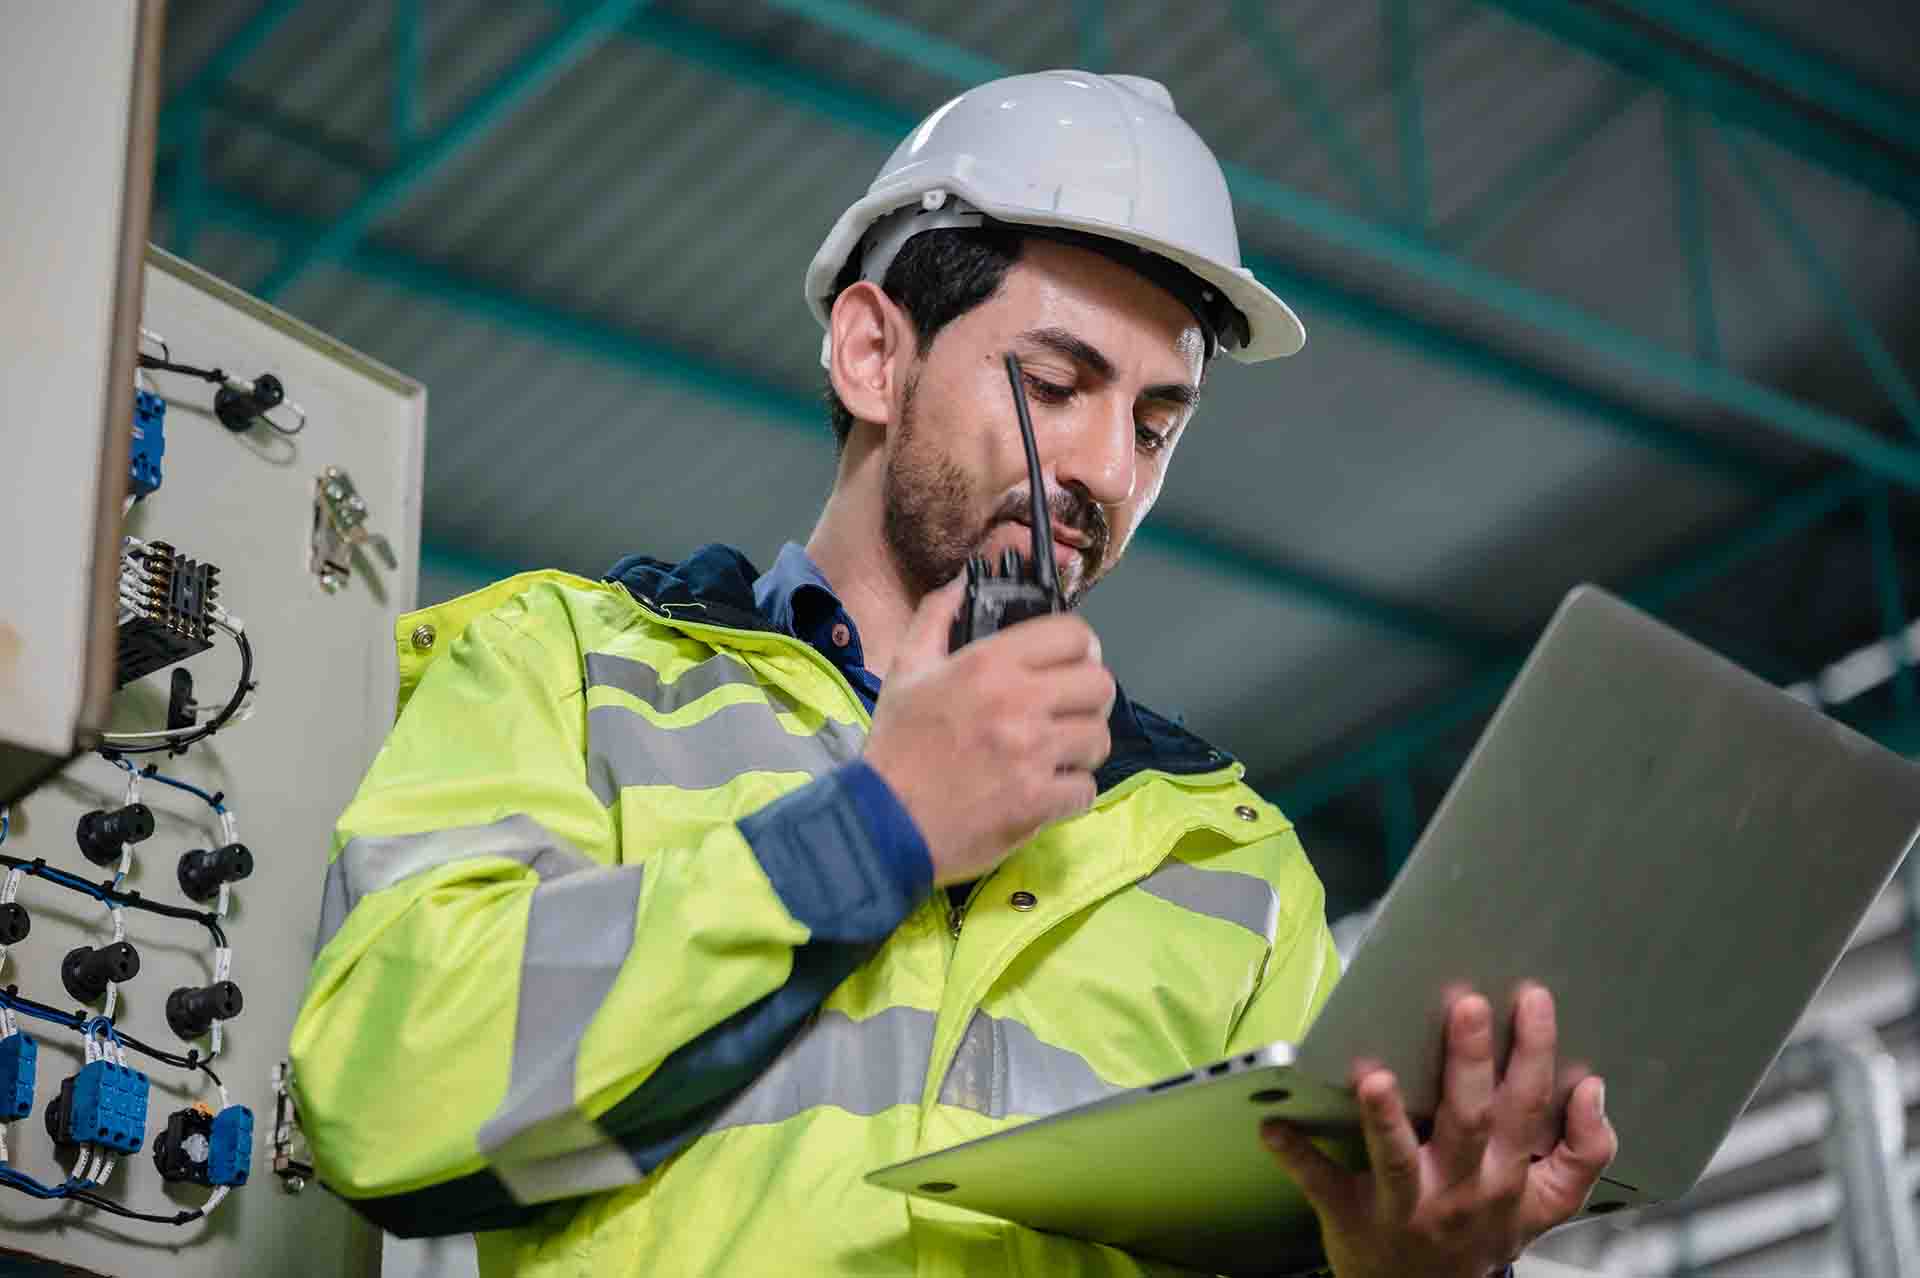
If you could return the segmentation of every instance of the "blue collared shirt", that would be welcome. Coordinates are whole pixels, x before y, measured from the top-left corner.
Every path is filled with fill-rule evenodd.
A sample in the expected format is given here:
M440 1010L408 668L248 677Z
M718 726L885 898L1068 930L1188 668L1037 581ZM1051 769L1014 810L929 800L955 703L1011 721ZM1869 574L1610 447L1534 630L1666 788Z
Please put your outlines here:
M866 668L858 630L817 565L800 545L789 541L781 549L773 567L753 583L756 607L775 627L811 645L841 672L871 714L880 692L881 680ZM925 889L932 883L932 864L923 835L887 782L864 760L857 760L838 770L843 792L874 847L892 862L895 873Z

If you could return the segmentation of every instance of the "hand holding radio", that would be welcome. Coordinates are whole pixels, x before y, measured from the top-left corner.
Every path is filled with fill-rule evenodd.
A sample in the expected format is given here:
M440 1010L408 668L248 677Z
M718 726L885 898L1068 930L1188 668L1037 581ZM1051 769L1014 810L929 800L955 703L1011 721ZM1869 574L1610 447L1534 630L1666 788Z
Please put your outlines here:
M948 637L968 580L964 575L926 597L910 622L880 697L864 757L892 788L914 819L929 847L937 884L963 882L985 873L1040 827L1085 811L1096 793L1093 773L1111 751L1107 720L1116 693L1113 679L1102 663L1098 639L1085 621L1068 613L1037 618L949 654Z
M1101 662L1099 641L1085 621L1067 613L1057 579L1045 489L1017 356L1004 357L1030 476L1032 562L1009 550L997 570L984 557L974 556L960 576L924 599L911 620L878 704L865 756L901 799L928 843L937 884L963 882L985 873L1040 828L1089 808L1097 792L1093 774L1111 752L1108 718L1116 694L1113 678Z

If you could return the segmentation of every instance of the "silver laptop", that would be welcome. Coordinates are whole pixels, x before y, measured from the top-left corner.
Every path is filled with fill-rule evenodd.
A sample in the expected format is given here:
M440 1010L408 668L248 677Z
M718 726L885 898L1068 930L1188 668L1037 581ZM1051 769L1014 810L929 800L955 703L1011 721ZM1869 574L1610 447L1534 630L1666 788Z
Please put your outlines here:
M1358 1167L1361 1153L1346 1072L1356 1056L1377 1058L1394 1070L1416 1116L1437 1107L1444 990L1465 982L1493 998L1504 1056L1513 990L1530 978L1555 992L1560 1038L1560 1105L1587 1074L1602 1073L1621 1151L1586 1208L1592 1214L1676 1198L1695 1183L1920 828L1920 769L1594 587L1579 587L1562 603L1387 896L1368 937L1307 1035L869 1174L870 1182L1210 1272L1287 1273L1319 1255L1311 1212L1256 1138L1259 1119L1283 1116L1311 1127Z

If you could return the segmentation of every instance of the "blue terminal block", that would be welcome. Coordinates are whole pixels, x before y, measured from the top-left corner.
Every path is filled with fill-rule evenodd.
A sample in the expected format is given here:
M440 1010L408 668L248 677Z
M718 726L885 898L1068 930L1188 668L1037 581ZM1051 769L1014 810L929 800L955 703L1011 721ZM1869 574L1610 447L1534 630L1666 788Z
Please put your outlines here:
M132 428L132 439L129 490L131 494L143 498L158 490L162 483L162 461L165 450L164 425L166 401L158 395L144 391L136 391Z
M250 1171L253 1128L253 1115L246 1106L228 1106L214 1117L210 1133L208 1163L208 1184L216 1186L237 1186L246 1184Z
M36 1075L37 1041L17 1031L0 1039L0 1122L16 1120L28 1116L32 1109Z
M142 1147L148 1105L149 1081L145 1073L104 1060L86 1065L72 1081L71 1103L66 1110L68 1138L75 1143L90 1143L130 1155Z

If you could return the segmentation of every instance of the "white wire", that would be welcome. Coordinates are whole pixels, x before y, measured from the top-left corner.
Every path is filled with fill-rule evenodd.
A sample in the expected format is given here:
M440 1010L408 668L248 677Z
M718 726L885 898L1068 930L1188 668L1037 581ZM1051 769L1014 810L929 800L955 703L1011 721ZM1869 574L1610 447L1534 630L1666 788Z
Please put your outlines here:
M18 1027L11 1008L0 1004L0 1038L6 1038L18 1032Z
M222 918L226 917L230 902L230 884L223 880L220 885L215 912L216 916Z
M0 1165L6 1165L9 1161L9 1156L6 1143L5 1136L7 1125L6 1123L0 1123Z
M220 1186L215 1188L213 1192L202 1206L201 1210L203 1217L209 1216L229 1194L230 1186Z
M125 940L125 930L124 911L121 907L109 905L109 911L113 919L113 940L117 943ZM118 989L118 982L108 980L107 985L106 999L101 1015L110 1018L113 1014L117 1003Z
M115 1158L103 1153L101 1157L102 1161L101 1165L95 1172L95 1183L104 1186L110 1179L116 1163Z
M230 946L215 948L215 963L213 980L216 984L229 978L233 950ZM210 1037L209 1060L219 1055L222 1049L222 1021L216 1018L211 1021Z
M90 1183L85 1173L91 1170L91 1165L93 1157L91 1145L82 1144L80 1148L80 1153L72 1169L69 1173L69 1179L77 1184L84 1186Z
M15 902L19 883L23 875L23 871L16 867L9 870L4 881L4 885L0 885L0 904L10 904ZM11 1009L0 1005L0 1038L12 1032L11 1027L13 1023ZM8 947L0 944L0 970L4 970L8 955Z

